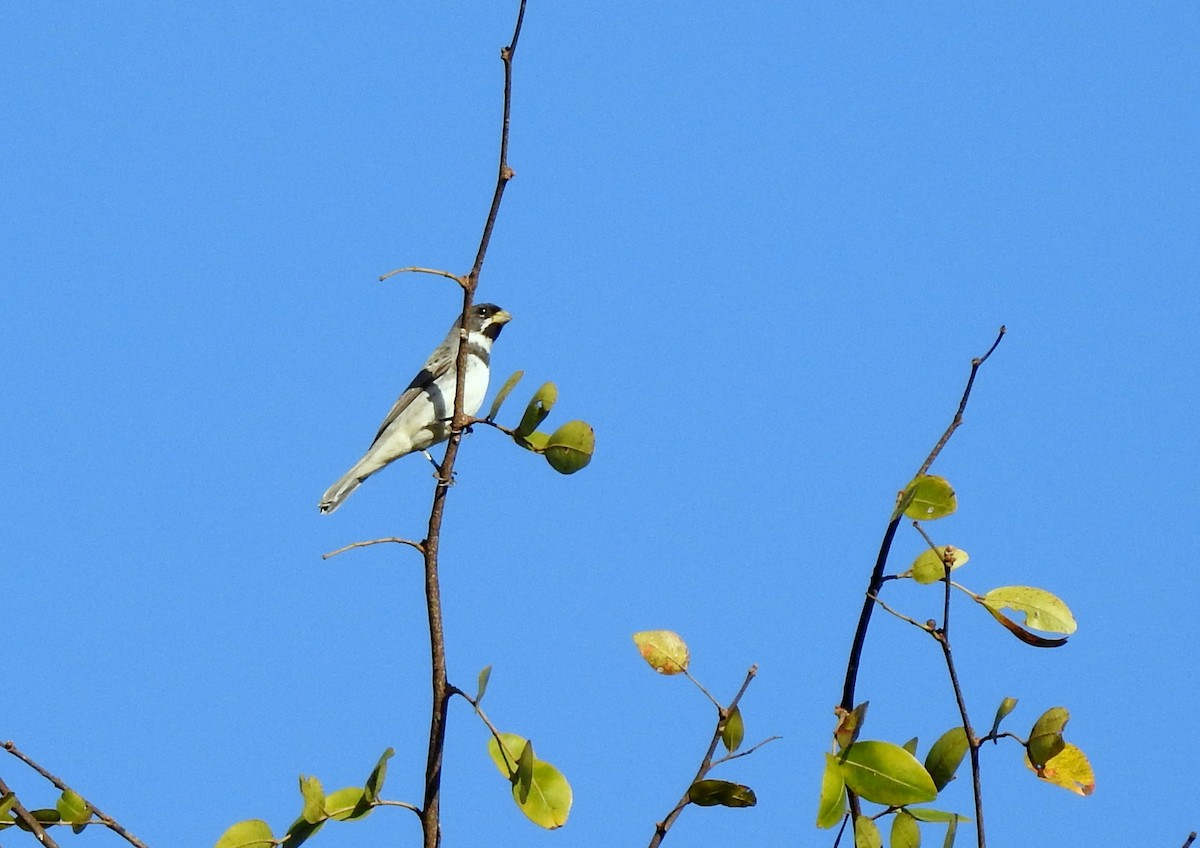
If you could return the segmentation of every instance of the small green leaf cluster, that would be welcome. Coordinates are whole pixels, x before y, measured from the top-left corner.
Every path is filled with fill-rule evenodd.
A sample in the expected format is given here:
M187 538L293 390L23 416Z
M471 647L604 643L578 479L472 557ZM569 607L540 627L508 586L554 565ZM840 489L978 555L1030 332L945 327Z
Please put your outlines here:
M251 819L238 822L226 830L216 843L216 848L263 848L283 844L291 848L302 844L321 829L328 820L351 821L364 818L372 812L375 807L388 804L379 796L386 777L387 762L395 752L389 747L382 755L363 786L353 786L326 793L317 777L300 775L299 787L302 798L302 808L299 816L282 837L276 838L267 822L260 819Z
M700 806L750 807L757 803L756 795L750 787L722 780L709 779L704 776L715 764L744 755L736 753L744 741L745 727L740 705L736 703L724 708L713 699L718 709L718 720L716 735L727 752L727 756L715 762L707 757L702 765L700 776L690 785L686 797L688 803ZM670 630L651 630L634 633L632 638L642 657L649 667L660 674L670 676L684 674L712 701L712 696L689 674L690 651L686 643L678 633Z
M565 475L572 474L589 465L595 448L594 429L586 422L579 420L568 421L552 433L546 433L537 429L548 416L557 401L557 388L553 382L547 382L540 387L530 400L519 423L511 432L514 441L528 450L542 455L554 470ZM487 419L493 421L501 406L524 374L518 371L509 377L496 396Z
M856 739L867 711L865 702L843 716L835 735L848 741L835 753L826 754L818 805L817 826L823 828L834 827L846 815L848 804L847 789L863 800L882 805L885 809L875 816L861 815L855 823L855 846L883 845L877 821L885 815L893 815L890 844L895 847L920 845L919 822L943 823L948 826L947 844L952 844L952 833L958 822L969 820L957 813L913 805L933 802L951 780L969 748L963 727L952 728L941 736L930 749L923 762L916 758L917 739L911 740L903 746L884 741Z
M847 814L849 794L884 807L877 814L860 814L855 821L855 848L883 845L878 820L893 815L890 839L891 846L919 846L921 822L946 824L945 845L951 845L959 822L970 821L961 814L918 806L936 801L972 749L1007 736L1021 743L1026 765L1042 780L1084 796L1092 792L1096 781L1084 753L1061 737L1069 713L1063 708L1052 708L1037 719L1027 740L1000 730L1000 724L1016 707L1016 699L1006 698L998 707L990 734L977 739L963 726L949 728L931 745L923 761L916 758L918 741L914 738L902 746L886 741L858 740L867 713L865 702L852 710L839 710L839 720L834 732L834 752L826 754L816 824L823 828L834 827ZM1027 644L1045 648L1060 647L1076 629L1076 621L1066 603L1048 591L1030 586L1002 586L979 595L950 579L952 574L970 561L967 552L956 546L934 544L923 530L927 546L896 579L911 579L918 585L940 586L948 609L950 588L956 588L985 609L1007 631ZM892 518L909 517L917 525L954 514L958 505L954 490L944 477L920 474L899 494ZM948 630L932 621L922 624L885 606L886 610L932 634L949 652ZM1019 622L1005 613L1006 608L1021 615ZM1045 637L1030 629L1062 636Z
M64 789L56 801L54 808L34 809L29 811L32 818L45 827L60 825L69 825L76 834L81 833L90 824L94 823L92 810L81 796L72 789ZM17 800L15 793L9 792L0 798L0 835L7 829L14 826L22 830L30 831L29 825L14 813Z

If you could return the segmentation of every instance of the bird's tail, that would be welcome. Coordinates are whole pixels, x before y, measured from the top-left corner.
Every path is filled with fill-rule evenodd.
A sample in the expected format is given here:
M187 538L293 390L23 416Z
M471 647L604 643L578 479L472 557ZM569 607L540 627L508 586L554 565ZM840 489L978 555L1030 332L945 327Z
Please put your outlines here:
M332 484L322 497L319 504L320 514L329 514L336 510L341 504L361 483L367 475L363 475L358 465L357 465Z

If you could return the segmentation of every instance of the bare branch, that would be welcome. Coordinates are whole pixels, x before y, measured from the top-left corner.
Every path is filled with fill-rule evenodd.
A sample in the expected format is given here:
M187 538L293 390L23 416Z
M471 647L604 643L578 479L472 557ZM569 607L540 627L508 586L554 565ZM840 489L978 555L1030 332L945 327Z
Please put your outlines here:
M322 559L327 560L337 555L352 549L388 543L395 543L410 546L420 552L424 552L424 547L421 543L397 537L387 537L372 540L355 542L344 546L336 550L323 554Z
M68 785L18 749L12 740L4 742L3 747L11 754L19 759L56 787L62 792L73 791L82 798L82 794L76 790L72 790ZM104 826L116 833L136 848L147 848L147 846L114 819L103 812L90 802L84 799L84 803L91 812ZM39 838L43 844L51 848L55 843L43 831ZM0 789L0 794L5 790Z

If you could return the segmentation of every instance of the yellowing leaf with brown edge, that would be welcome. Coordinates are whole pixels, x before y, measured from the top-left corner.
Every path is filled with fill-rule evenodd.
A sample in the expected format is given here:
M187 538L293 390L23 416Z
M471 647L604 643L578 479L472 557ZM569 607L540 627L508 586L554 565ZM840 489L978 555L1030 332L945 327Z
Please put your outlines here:
M982 603L990 609L997 611L1007 607L1025 614L1025 625L1042 631L1069 635L1075 632L1077 625L1070 610L1063 601L1048 591L1034 587L1024 586L1007 586L990 590L982 598Z
M670 630L654 630L635 633L632 638L644 660L655 670L662 674L672 675L681 673L687 669L690 659L688 647L680 635Z
M1061 787L1081 796L1090 796L1094 791L1096 783L1093 770L1085 754L1076 746L1070 743L1064 743L1063 749L1046 763L1039 776L1042 780ZM1026 766L1037 775L1037 770L1027 756L1025 762Z

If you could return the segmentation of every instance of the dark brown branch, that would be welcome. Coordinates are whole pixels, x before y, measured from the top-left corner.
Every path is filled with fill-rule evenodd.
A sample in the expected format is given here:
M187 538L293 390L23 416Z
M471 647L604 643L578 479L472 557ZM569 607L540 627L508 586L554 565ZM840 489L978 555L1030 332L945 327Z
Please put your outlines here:
M426 537L423 543L425 588L430 637L432 704L424 795L421 813L424 848L437 848L440 844L440 794L448 705L452 690L448 681L439 577L438 573L440 540L446 497L453 479L453 471L459 447L468 418L463 412L468 346L463 342L459 346L456 364L456 385L453 423L434 493ZM512 39L501 51L504 73L503 113L497 182L472 269L462 282L463 294L460 333L465 337L467 321L505 188L513 173L507 161L511 105L512 63L524 18L525 0L521 0Z
M1193 831L1190 833L1182 847L1183 848L1189 848L1197 838L1197 833Z
M718 710L718 721L709 745L695 776L689 784L682 797L664 819L656 824L655 832L649 844L649 848L655 848L660 845L669 830L690 802L689 792L692 785L706 776L717 763L713 761L713 756L721 739L726 723L757 673L757 665L752 665L748 671L742 685L729 705ZM757 748L771 740L767 740L754 747Z
M4 743L3 747L11 754L19 759L56 787L60 792L75 791L82 799L82 795L29 757L16 747L15 743L10 740ZM89 801L83 799L88 809L104 826L116 833L136 848L147 848L147 846L110 816L106 814ZM53 846L55 842L42 832L45 837L39 836L45 846ZM0 794L5 790L0 789Z

